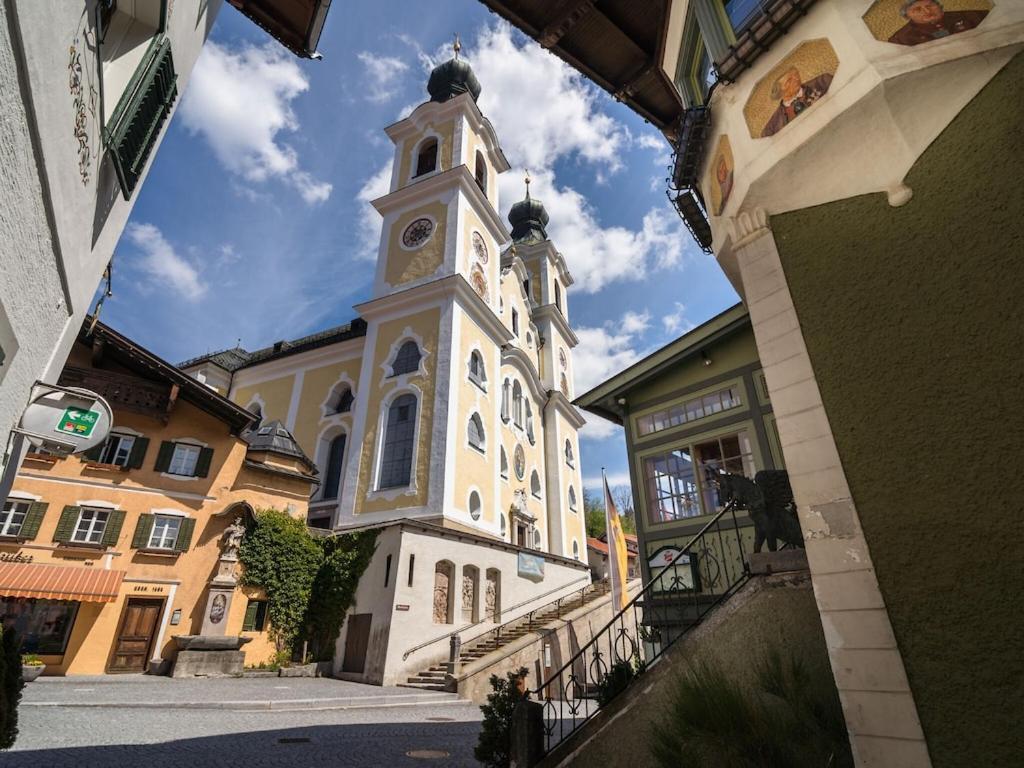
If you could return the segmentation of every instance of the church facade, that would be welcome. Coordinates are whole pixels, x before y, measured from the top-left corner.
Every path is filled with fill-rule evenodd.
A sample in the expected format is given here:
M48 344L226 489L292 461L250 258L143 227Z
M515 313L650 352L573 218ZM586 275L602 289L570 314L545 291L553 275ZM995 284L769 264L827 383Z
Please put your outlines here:
M498 175L509 168L494 130L475 103L481 88L467 63L456 57L434 69L427 87L431 98L385 131L395 146L390 191L372 203L384 219L371 299L355 307L358 317L347 325L257 351L229 350L185 362L183 369L266 420L280 419L321 471L321 487L310 503L309 525L341 531L380 525L431 537L418 566L435 574L415 579L403 536L383 536L364 583L386 562L385 589L423 587L423 595L406 595L404 629L427 623L451 625L510 619L499 606L530 599L588 579L578 436L584 421L571 403L572 351L578 341L568 322L568 291L574 281L561 254L546 235L547 212L529 193L510 212L511 233L498 215ZM397 597L375 594L356 601L360 609L387 604L387 617L374 615L374 626L361 631L377 648ZM383 663L363 661L364 679L382 680ZM524 576L520 552L545 565ZM459 551L442 562L434 554L452 545ZM462 609L454 605L456 582L461 583ZM489 562L496 557L511 561L500 567ZM395 551L383 552L392 537ZM416 607L428 607L418 620Z

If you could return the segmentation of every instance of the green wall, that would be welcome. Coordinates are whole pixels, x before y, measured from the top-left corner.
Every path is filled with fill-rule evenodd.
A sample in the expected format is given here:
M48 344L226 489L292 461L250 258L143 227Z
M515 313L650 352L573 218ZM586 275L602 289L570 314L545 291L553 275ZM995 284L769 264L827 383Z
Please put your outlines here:
M1014 58L935 141L906 177L914 198L903 208L888 207L884 194L863 196L771 218L772 225L813 366L905 662L935 767L1021 765L1024 701L1024 599L1024 311L1024 128L1024 56Z

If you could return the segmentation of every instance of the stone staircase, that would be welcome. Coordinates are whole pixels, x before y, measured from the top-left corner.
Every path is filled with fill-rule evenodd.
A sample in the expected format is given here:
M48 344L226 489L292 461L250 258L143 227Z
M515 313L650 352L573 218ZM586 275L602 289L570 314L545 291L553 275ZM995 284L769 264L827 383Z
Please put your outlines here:
M529 613L489 631L462 647L459 657L460 666L476 662L555 620L608 594L610 587L606 580L594 583L583 589L540 607ZM401 686L432 691L447 691L446 680L449 664L445 662L434 665L408 678Z

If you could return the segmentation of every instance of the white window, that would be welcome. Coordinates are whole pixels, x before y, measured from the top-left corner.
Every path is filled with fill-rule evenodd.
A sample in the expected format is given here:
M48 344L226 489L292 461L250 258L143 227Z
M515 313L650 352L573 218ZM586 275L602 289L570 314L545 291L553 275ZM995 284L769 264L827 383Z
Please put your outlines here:
M100 543L109 518L110 511L90 508L83 508L80 514L74 531L71 538L72 542L96 544Z
M508 525L506 516L502 513L500 516L500 526L501 536L504 538L507 534Z
M576 561L580 559L580 551L579 542L574 539L572 546L573 557Z
M473 520L479 520L482 513L482 505L481 498L478 492L472 491L469 497L469 508L470 514Z
M500 475L503 480L508 480L509 476L509 468L508 459L504 447L500 447Z
M519 337L519 316L517 310L513 308L511 318L512 316L512 330L515 336Z
M574 489L571 485L568 491L568 497L569 509L575 513L577 509L577 499L576 494Z
M509 379L505 379L502 388L501 411L501 420L506 423L510 420L511 386Z
M392 365L392 375L396 376L404 374L412 374L418 371L420 362L422 355L416 342L411 340L403 343L399 349Z
M99 459L100 463L127 467L132 449L135 443L135 437L130 435L111 433L103 447Z
M148 547L154 549L173 549L177 541L181 523L181 518L174 516L157 515L155 518L149 542Z
M566 464L571 467L574 467L574 455L572 446L571 441L567 439L565 442L565 449L564 451Z
M537 550L541 550L542 538L540 531L534 528L533 535L533 548Z
M533 424L533 417L532 410L529 399L524 399L525 411L526 430L528 439L531 445L536 443Z
M468 378L474 383L482 389L485 389L486 377L485 369L483 359L479 351L475 350L470 354Z
M485 451L485 436L482 421L479 414L474 413L470 418L468 423L467 430L468 441L470 446L481 452Z
M175 443L174 450L168 469L168 473L173 475L192 476L196 476L196 468L201 450L199 446L192 445L181 443Z
M517 427L523 428L523 392L520 384L517 379L513 385L512 406L512 410L514 422Z
M541 484L537 470L533 470L531 474L531 492L534 497L540 498L541 494Z
M0 513L0 536L4 536L15 537L19 535L31 502L27 501L13 500L9 500L4 503L2 513Z

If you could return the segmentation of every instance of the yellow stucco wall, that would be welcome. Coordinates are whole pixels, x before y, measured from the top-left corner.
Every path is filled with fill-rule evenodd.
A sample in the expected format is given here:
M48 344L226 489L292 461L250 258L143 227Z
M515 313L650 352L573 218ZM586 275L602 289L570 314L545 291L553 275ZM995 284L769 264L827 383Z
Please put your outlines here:
M360 398L358 387L362 358L360 353L358 357L305 370L293 435L310 458L317 459L317 440L326 425L335 423L344 425L346 433L351 433L352 413L323 417L322 406L333 389L345 375L352 388L353 396Z
M482 509L481 522L495 524L495 497L494 480L498 457L499 436L494 427L496 411L500 408L501 380L496 377L497 361L496 346L469 316L460 312L459 326L460 344L455 368L456 376L455 389L458 393L457 419L455 432L457 468L454 487L454 506L468 515L469 509L468 499L472 489L476 489L481 493ZM467 432L470 417L475 412L479 413L485 430L485 453L468 446ZM485 363L486 393L468 378L469 355L473 349L479 350Z
M277 378L246 386L236 387L232 391L231 400L246 408L256 396L264 402L263 416L264 420L270 420L277 419L283 422L287 416L291 400L294 383L294 374L289 374Z
M441 171L449 170L452 166L453 154L453 141L455 129L455 120L449 120L438 123L428 123L420 133L404 142L401 159L399 178L401 187L412 181L411 173L414 169L416 149L421 139L427 135L435 135L439 137L439 158Z
M355 514L420 506L426 503L429 484L429 465L432 439L431 428L433 421L439 334L440 308L433 308L379 325L372 359L371 389L366 394L367 419L362 443L359 447L359 477L354 508ZM398 341L403 338L406 329L421 339L421 352L426 353L420 367L425 369L426 375L410 374L406 377L408 384L420 390L417 414L417 447L414 468L416 490L404 491L393 489L387 492L373 492L373 486L380 427L382 406L388 396L394 393L399 384L398 378L384 379L384 364L398 349Z
M178 626L167 626L161 647L150 650L150 657L173 658L177 650L172 635L199 633L208 596L207 587L216 570L220 554L220 537L234 515L217 515L238 502L247 501L253 508L291 508L294 515L305 517L309 483L243 467L247 447L222 421L179 399L167 424L156 419L115 409L114 425L144 434L150 441L142 468L129 470L91 465L75 457L52 460L28 457L19 473L12 495L30 495L49 505L36 538L28 542L0 541L0 552L32 558L34 563L122 570L126 575L115 603L81 603L64 656L46 656L47 674L102 674L107 670L127 601L132 598L169 600L176 581L171 609L182 609ZM116 545L106 548L54 544L53 536L64 506L112 506L127 513ZM159 510L174 510L196 520L190 550L179 554L149 553L131 548L139 516ZM178 479L153 470L161 441L188 437L208 445L214 452L208 478ZM246 600L236 591L225 630L228 635L240 633ZM247 663L256 663L265 650L265 643L255 641L244 647Z
M420 206L399 216L391 229L384 275L385 282L392 287L424 278L434 274L443 264L446 240L447 220L447 206L438 201ZM401 244L402 234L411 222L424 216L433 217L435 224L434 231L427 242L415 250L405 250Z

